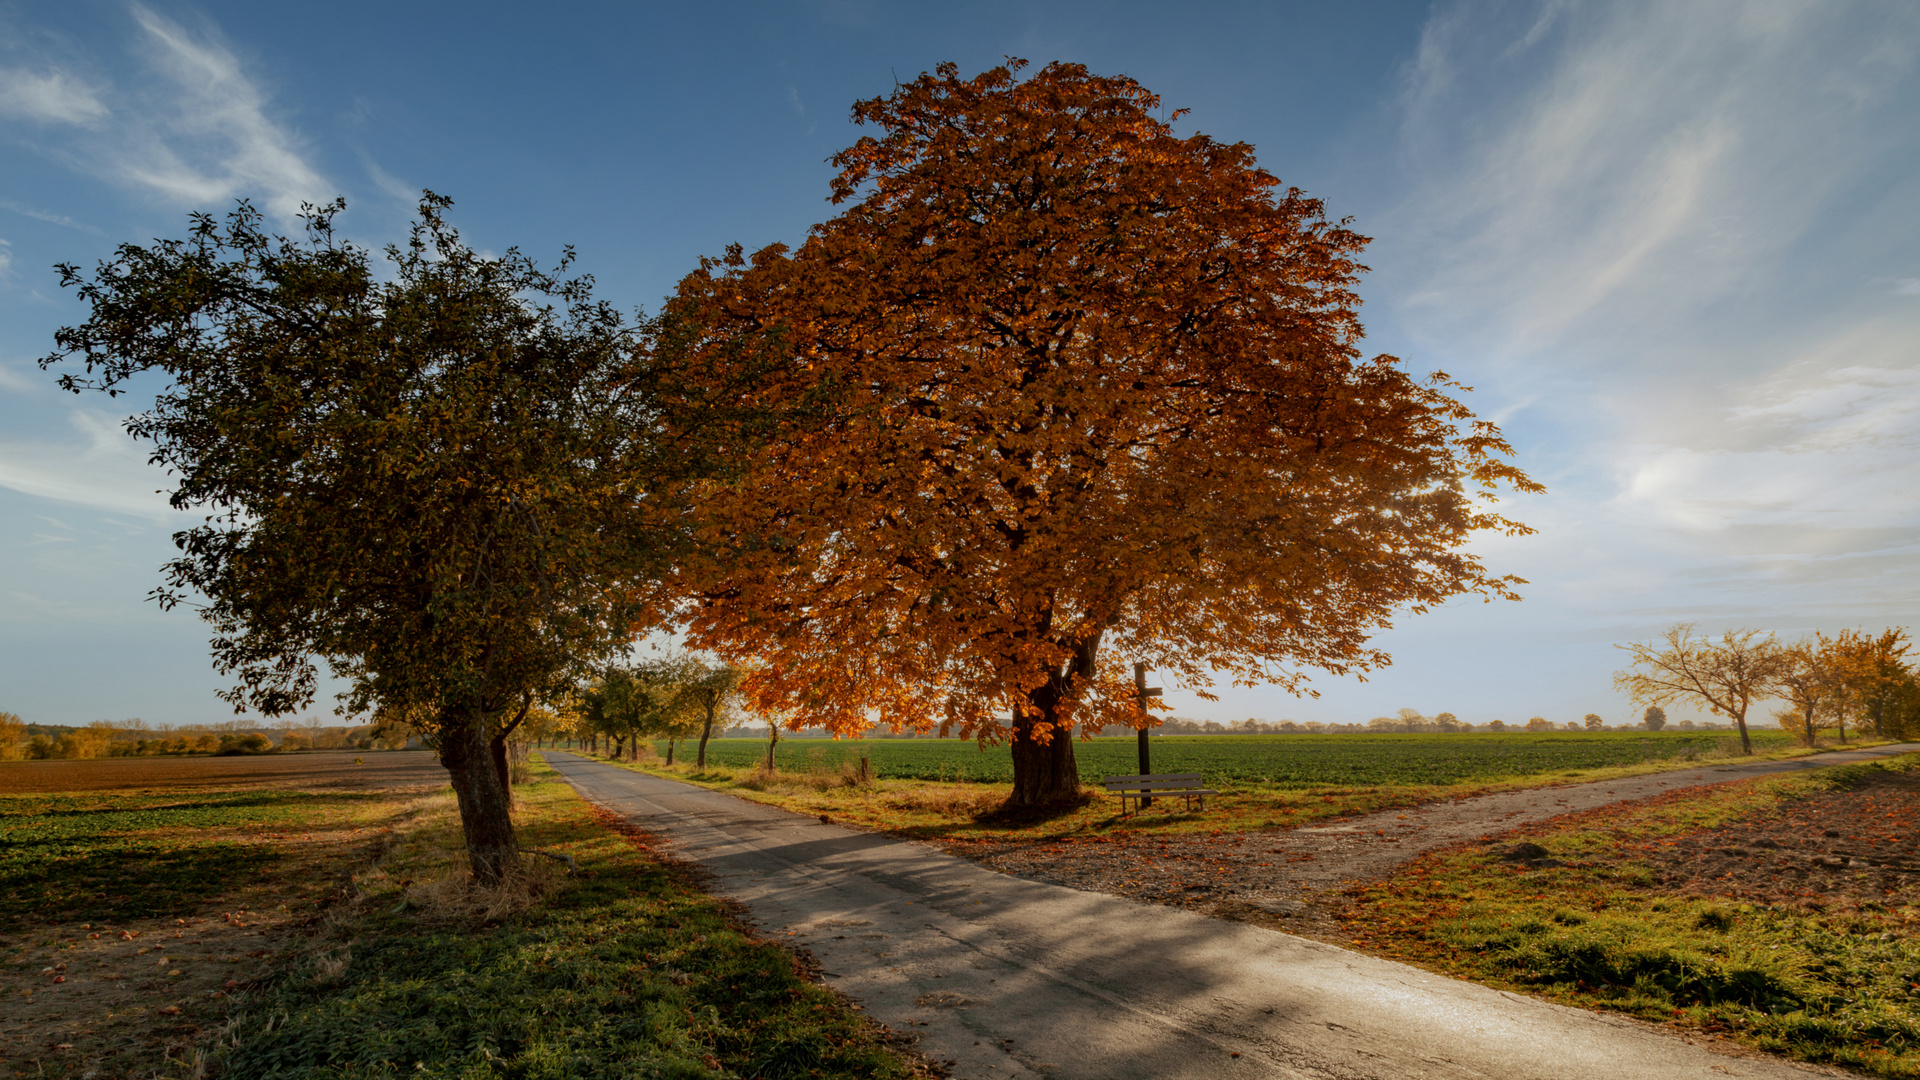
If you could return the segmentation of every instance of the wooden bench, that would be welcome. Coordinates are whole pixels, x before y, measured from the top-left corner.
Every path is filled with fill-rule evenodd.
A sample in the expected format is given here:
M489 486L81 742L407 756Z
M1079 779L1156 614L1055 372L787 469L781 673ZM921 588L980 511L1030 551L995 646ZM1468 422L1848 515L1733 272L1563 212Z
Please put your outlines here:
M1201 787L1202 775L1195 773L1177 774L1160 774L1108 777L1103 782L1107 792L1119 794L1122 804L1122 813L1127 813L1127 800L1131 799L1144 806L1144 800L1154 797L1182 796L1186 809L1193 809L1195 799L1204 810L1204 796L1219 793Z

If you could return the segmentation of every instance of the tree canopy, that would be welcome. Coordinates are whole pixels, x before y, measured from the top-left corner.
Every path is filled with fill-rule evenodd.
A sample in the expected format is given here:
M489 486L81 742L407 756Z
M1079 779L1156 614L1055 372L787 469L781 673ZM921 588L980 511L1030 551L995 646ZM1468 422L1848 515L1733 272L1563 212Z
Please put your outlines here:
M166 565L157 597L166 607L204 597L217 668L236 677L228 700L272 716L297 709L316 694L317 663L350 680L344 708L404 718L435 746L453 778L475 875L495 881L513 865L516 851L504 785L504 739L527 708L624 646L648 618L661 535L642 515L661 469L635 325L592 296L590 278L563 278L572 252L550 271L513 249L497 259L471 251L442 216L450 200L427 194L407 245L387 248L384 274L367 250L338 238L332 225L344 202L306 212L304 239L272 236L245 202L222 223L198 213L186 239L123 246L90 277L68 264L61 277L92 309L87 323L61 330L43 366L85 364L60 378L67 390L121 393L153 374L165 383L151 407L126 425L174 476L173 506L206 512L203 523L175 535L181 555Z
M1617 646L1631 655L1632 667L1615 673L1614 686L1637 702L1649 704L1644 723L1653 731L1665 726L1664 705L1681 700L1731 718L1740 734L1743 754L1753 753L1746 717L1753 703L1774 693L1785 660L1780 646L1773 636L1756 630L1728 630L1717 639L1697 633L1695 624L1681 623L1669 628L1658 643L1629 643Z
M1303 669L1361 672L1389 661L1368 639L1399 608L1420 611L1466 591L1511 598L1515 579L1492 576L1463 545L1478 531L1526 532L1489 503L1495 488L1539 489L1509 462L1500 432L1468 411L1444 374L1418 381L1392 356L1363 357L1355 291L1365 239L1256 165L1251 146L1178 133L1155 96L1133 81L1055 63L1022 80L1019 61L964 80L951 63L853 109L855 121L878 130L834 157L833 201L848 207L795 249L732 250L682 281L663 318L690 393L748 384L756 414L782 418L734 477L701 488L707 555L682 564L692 645L762 662L746 685L758 708L850 733L871 725L930 726L1013 744L1018 805L1073 796L1072 724L1139 724L1126 664L1142 659L1202 692L1217 679L1301 688Z

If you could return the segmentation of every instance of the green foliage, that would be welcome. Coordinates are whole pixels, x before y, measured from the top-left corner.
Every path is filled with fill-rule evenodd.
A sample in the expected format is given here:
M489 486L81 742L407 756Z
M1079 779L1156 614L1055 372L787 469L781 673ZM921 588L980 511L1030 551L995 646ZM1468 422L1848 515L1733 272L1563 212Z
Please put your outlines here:
M269 870L282 856L273 846L243 842L238 831L290 827L336 813L368 796L254 792L194 795L41 795L0 797L0 929L15 929L43 921L116 920L180 914L194 910L200 902Z
M880 1042L876 1030L827 991L805 980L781 948L749 938L685 878L594 825L573 795L546 770L547 781L519 789L530 804L524 831L534 842L575 852L583 872L540 908L486 929L423 926L405 904L380 907L386 913L357 928L349 964L337 977L318 977L313 960L296 967L255 998L238 1026L240 1045L221 1060L223 1075L268 1079L399 1076L469 1080L589 1080L620 1077L905 1077L909 1069Z
M1293 788L1349 784L1448 784L1483 781L1570 769L1594 769L1706 753L1721 749L1729 737L1723 733L1568 732L1458 735L1286 735L1159 737L1152 739L1153 768L1159 772L1201 772L1210 784L1251 783ZM778 748L781 768L806 768L809 754L824 750L829 768L861 755L869 755L879 778L1011 782L1013 766L1006 748L981 749L972 741L927 739L819 740L785 739ZM1074 753L1083 782L1137 772L1137 739L1127 736L1078 742ZM765 759L766 743L757 739L723 739L709 743L709 761L739 768ZM1785 746L1790 742L1785 732L1756 733L1756 742Z
M590 278L562 279L513 249L498 259L469 250L441 215L451 201L427 194L408 245L387 248L388 273L376 272L370 251L337 239L332 221L345 202L307 212L304 242L270 235L245 202L224 223L194 214L189 240L124 246L90 278L65 265L62 279L92 311L86 324L61 330L48 364L84 362L60 378L65 389L125 393L136 379L159 374L169 385L128 426L178 478L172 505L211 511L205 523L175 536L183 555L168 565L157 597L166 605L204 594L219 669L239 676L229 699L273 716L312 698L317 656L352 681L354 705L423 712L406 720L432 728L441 710L491 719L517 708L527 692L624 643L639 611L634 578L649 532L630 526L652 459L647 398L639 385L633 325L592 295Z

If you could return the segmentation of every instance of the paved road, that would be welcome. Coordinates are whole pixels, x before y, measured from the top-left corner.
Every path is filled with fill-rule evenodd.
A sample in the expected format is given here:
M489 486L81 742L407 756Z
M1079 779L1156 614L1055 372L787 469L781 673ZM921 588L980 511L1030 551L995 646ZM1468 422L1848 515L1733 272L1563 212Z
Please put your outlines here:
M964 1080L1013 1077L1055 1080L1230 1080L1268 1078L1545 1080L1611 1078L1800 1077L1836 1074L1763 1058L1733 1057L1612 1017L1555 1006L1258 927L999 874L924 845L857 832L715 792L552 751L546 759L586 796L674 843L676 853L713 871L718 891L743 903L767 933L786 934L817 956L832 983L884 1024L921 1035L920 1049Z

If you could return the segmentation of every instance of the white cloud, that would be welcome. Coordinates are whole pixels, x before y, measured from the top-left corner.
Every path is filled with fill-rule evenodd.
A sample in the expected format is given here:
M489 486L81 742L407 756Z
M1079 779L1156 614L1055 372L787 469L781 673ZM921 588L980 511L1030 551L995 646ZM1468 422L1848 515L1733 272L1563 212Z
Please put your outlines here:
M46 123L60 120L68 126L22 139L83 170L174 203L209 208L245 196L286 222L306 203L325 203L334 192L308 160L300 138L274 115L269 94L255 81L239 58L210 30L197 34L146 7L134 3L129 10L140 31L134 43L135 65L115 64L117 80L110 92L63 68L42 76L12 68L0 72L0 114Z
M1695 319L1704 307L1767 288L1779 276L1782 253L1812 236L1836 205L1859 198L1851 186L1886 137L1879 112L1910 79L1920 9L1879 9L1788 0L1767 4L1711 0L1676 5L1644 0L1575 9L1547 3L1530 19L1510 24L1504 8L1460 3L1435 15L1405 76L1403 141L1416 192L1381 231L1411 237L1425 275L1407 283L1409 315L1500 352L1535 352L1598 333L1612 339L1647 322Z
M0 361L0 388L22 394L44 389L44 381L33 379L33 373L27 370L25 365L17 365Z
M104 119L109 113L96 90L74 74L57 69L42 73L15 68L0 67L0 114L43 123L88 124Z
M39 209L9 200L0 199L0 209L4 209L31 219L59 225L95 235L102 235L98 228L84 224L66 216Z
M65 440L0 439L0 487L47 499L158 521L175 516L164 495L156 493L166 482L165 474L148 463L142 448L111 418L94 410L76 409L68 415L77 438Z
M167 93L164 106L156 110L159 136L147 144L145 154L124 163L122 176L189 202L221 201L244 193L260 193L268 210L285 219L298 211L301 202L323 202L331 195L322 177L302 158L296 137L268 116L266 95L248 76L237 57L219 41L197 39L177 24L137 4L131 12L147 35L147 59L162 76Z
M6 277L10 271L12 258L10 242L0 238L0 278Z
M1381 238L1369 254L1374 329L1479 387L1477 408L1499 417L1548 495L1515 499L1511 512L1539 535L1475 543L1490 568L1529 578L1521 605L1451 604L1382 637L1401 662L1362 688L1318 682L1343 720L1391 705L1442 701L1465 717L1637 713L1608 689L1614 642L1650 636L1675 621L1781 630L1914 624L1920 617L1920 314L1909 299L1920 219L1912 213L1911 178L1920 156L1919 7L1789 0L1504 4L1471 0L1437 7L1404 74L1398 146L1405 184L1395 208L1361 224Z

